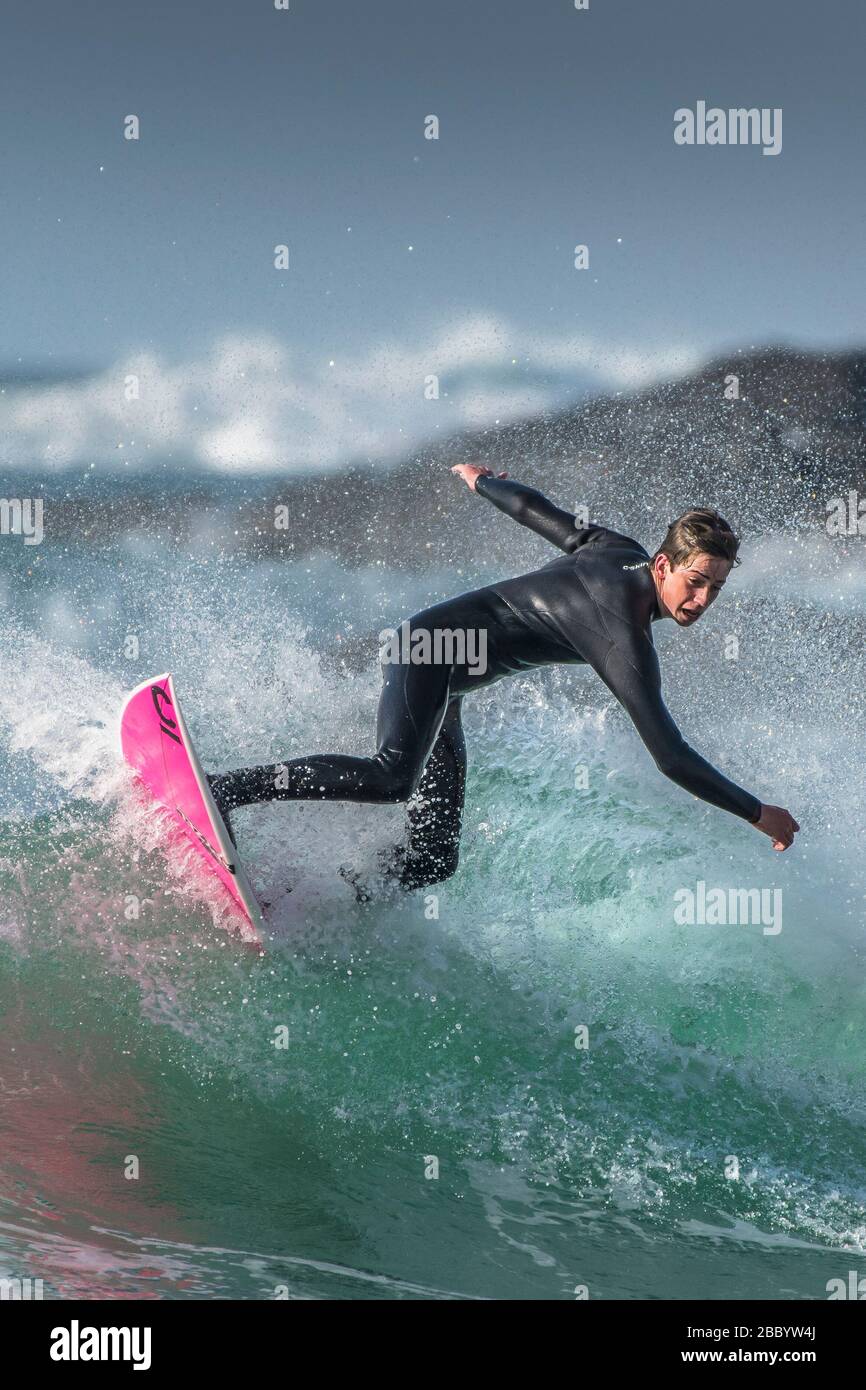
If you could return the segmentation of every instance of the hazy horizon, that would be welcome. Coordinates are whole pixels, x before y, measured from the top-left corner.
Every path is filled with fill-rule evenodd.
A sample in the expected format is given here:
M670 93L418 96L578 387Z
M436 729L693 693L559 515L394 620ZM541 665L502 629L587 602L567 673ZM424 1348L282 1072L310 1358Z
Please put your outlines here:
M778 344L801 350L845 350L863 342L864 282L858 232L863 223L862 6L837 0L816 12L811 4L730 0L721 17L681 0L643 7L606 0L532 8L511 0L408 10L393 0L244 8L227 0L133 6L95 0L84 10L12 0L4 9L0 106L8 139L3 154L4 215L0 227L0 376L89 371L86 377L8 386L0 397L0 461L15 465L132 467L191 438L202 466L233 470L280 468L288 455L306 469L331 468L346 457L393 458L420 442L687 373L714 356ZM675 142L675 112L702 103L780 112L780 152L769 159L756 145L684 146ZM439 399L424 398L430 377L439 378ZM587 268L575 268L576 247L588 247ZM280 246L288 247L288 268L274 265Z

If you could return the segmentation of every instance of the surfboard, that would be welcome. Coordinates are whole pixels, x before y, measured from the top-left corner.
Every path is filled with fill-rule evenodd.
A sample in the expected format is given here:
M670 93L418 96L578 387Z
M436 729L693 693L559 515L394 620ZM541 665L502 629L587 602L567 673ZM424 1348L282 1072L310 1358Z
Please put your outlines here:
M122 754L157 801L171 812L180 829L201 854L247 921L257 931L263 924L261 911L202 770L176 695L172 675L168 673L145 681L130 693L122 710L120 732Z

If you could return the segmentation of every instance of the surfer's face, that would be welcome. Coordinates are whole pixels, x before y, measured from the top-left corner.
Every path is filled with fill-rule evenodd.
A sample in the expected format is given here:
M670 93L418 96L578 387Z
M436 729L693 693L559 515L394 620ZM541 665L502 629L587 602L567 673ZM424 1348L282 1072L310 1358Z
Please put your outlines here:
M719 594L732 567L729 560L696 552L682 565L672 566L666 555L658 555L655 566L657 587L660 603L665 614L671 617L681 626L689 626L698 620Z

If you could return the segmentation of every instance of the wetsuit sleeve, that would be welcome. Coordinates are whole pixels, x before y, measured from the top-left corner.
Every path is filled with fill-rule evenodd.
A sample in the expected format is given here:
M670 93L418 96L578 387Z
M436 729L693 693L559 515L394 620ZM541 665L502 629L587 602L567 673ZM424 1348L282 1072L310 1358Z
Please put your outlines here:
M557 507L538 490L512 480L500 479L487 475L481 475L476 479L475 490L490 501L499 509L559 548L570 553L583 544L598 527L578 528L574 515Z
M727 778L686 743L665 705L661 693L661 681L657 655L649 643L647 653L639 665L634 665L620 648L612 646L599 674L631 717L640 736L661 772L696 797L753 823L761 816L761 803L756 797Z

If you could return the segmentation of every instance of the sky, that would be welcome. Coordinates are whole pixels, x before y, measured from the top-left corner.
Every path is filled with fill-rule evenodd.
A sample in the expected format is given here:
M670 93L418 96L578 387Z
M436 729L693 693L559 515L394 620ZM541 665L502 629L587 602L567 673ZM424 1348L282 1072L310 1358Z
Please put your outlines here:
M60 466L88 456L136 464L162 450L191 448L202 464L219 467L329 466L350 453L383 457L425 434L537 411L589 389L624 389L692 368L709 355L770 343L832 348L862 343L866 276L863 269L866 9L856 0L725 0L591 0L583 11L570 0L333 0L245 1L4 0L0 29L0 378L84 368L92 378L0 397L0 456L11 464L29 457ZM782 152L767 157L759 146L676 144L674 112L698 104L782 110ZM141 379L133 414L120 388L131 374ZM425 378L438 376L440 399L424 399ZM123 139L128 115L139 117L139 139ZM588 246L589 268L574 268L575 246ZM273 265L278 245L289 247L288 269ZM438 117L438 139L425 139L425 120Z

